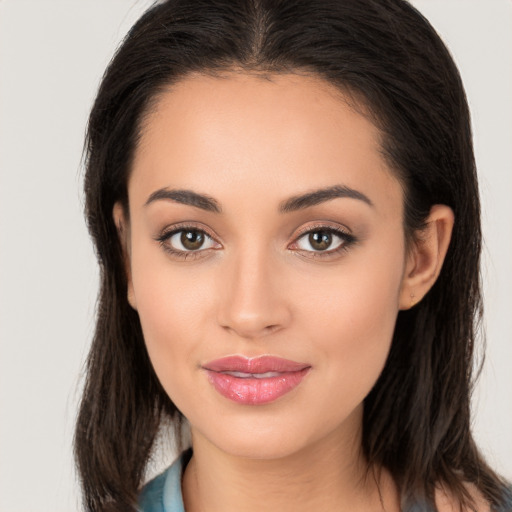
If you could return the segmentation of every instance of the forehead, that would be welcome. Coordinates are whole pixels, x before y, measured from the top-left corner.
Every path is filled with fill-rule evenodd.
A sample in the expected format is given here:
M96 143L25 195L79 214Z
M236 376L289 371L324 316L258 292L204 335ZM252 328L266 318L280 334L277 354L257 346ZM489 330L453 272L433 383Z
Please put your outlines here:
M175 84L159 95L144 121L129 183L130 202L137 194L139 202L160 187L199 188L213 196L222 198L247 190L280 202L282 196L337 184L355 188L378 188L385 194L398 185L381 154L380 132L368 118L352 107L353 99L319 77L292 74L265 76L230 73L223 76L192 75Z

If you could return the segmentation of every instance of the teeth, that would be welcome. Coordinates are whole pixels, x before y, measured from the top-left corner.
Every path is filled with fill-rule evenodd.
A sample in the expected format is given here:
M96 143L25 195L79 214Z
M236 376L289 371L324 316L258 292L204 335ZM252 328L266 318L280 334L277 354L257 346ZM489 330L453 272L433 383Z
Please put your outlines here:
M255 374L254 373L254 377L257 378L267 378L276 377L280 375L278 372L265 372L267 373Z
M224 373L231 376L241 378L248 378L252 377L252 374L248 373L240 372L222 372Z
M257 373L255 374L242 372L238 372L234 371L234 372L227 371L222 373L229 375L230 375L234 377L241 378L253 378L260 379L276 377L280 376L279 372L275 372Z

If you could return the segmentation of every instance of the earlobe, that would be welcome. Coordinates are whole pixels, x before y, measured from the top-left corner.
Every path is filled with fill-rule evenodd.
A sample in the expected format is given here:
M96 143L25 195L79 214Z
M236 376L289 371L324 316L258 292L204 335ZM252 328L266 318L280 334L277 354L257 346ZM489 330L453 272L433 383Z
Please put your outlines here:
M131 307L136 310L136 301L133 287L131 267L130 248L130 238L129 223L126 217L125 210L122 204L119 201L114 204L113 211L113 219L116 227L119 240L122 248L124 268L127 281L127 299Z
M425 228L419 235L417 241L413 242L414 246L410 249L405 270L400 296L399 309L404 310L409 309L418 303L426 294L434 284L439 275L449 246L454 223L454 214L450 207L443 205L434 205L431 209Z

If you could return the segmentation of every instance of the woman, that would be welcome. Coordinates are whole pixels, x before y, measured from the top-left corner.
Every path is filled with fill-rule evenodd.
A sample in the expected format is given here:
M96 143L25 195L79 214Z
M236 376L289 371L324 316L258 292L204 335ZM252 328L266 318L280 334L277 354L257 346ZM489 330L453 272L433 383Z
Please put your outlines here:
M87 510L201 511L260 510L444 511L459 510L511 510L512 499L505 483L486 465L471 437L469 411L473 344L481 306L479 280L480 230L478 194L467 104L458 72L444 45L425 19L403 0L299 1L195 1L165 1L150 9L133 28L107 70L91 114L87 141L86 212L102 270L97 325L76 433L76 454ZM185 418L192 444L169 469L141 489L158 432L170 420L181 449L187 448L181 429Z

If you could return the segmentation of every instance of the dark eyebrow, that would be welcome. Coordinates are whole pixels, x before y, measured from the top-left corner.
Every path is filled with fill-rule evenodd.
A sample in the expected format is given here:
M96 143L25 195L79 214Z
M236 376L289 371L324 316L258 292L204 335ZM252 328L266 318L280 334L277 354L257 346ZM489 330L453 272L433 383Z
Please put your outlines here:
M280 204L279 209L280 213L287 213L310 207L336 198L350 198L360 200L373 207L372 201L364 194L354 189L341 185L337 185L330 187L316 190L311 192L296 196L290 198Z
M170 200L179 203L196 207L210 212L221 213L222 210L218 202L214 199L206 195L197 193L190 190L177 190L162 188L152 193L144 204L146 206L155 201L160 200Z
M336 198L350 198L360 200L373 207L373 204L367 196L357 190L341 185L336 185L331 187L320 189L290 198L279 204L279 213L288 213L313 206ZM222 213L222 209L219 203L212 197L189 190L179 190L163 188L152 193L146 201L145 206L157 200L170 200L179 203L196 207L211 212L218 213Z

